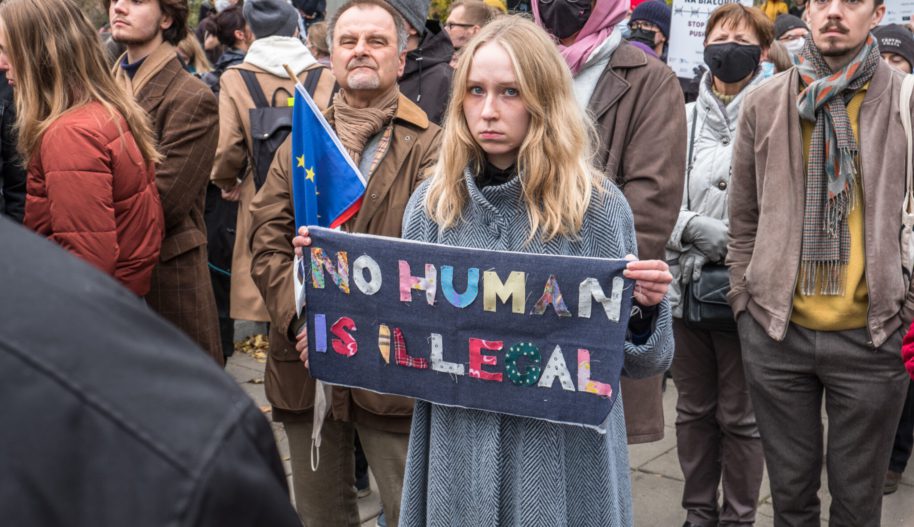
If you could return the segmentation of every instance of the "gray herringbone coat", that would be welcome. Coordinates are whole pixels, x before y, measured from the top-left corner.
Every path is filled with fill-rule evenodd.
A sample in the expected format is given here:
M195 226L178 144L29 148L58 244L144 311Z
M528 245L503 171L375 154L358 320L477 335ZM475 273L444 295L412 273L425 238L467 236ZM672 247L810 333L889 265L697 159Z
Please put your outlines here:
M417 402L413 418L400 518L401 527L494 525L536 527L626 527L632 525L631 494L623 405L621 393L610 415L608 432L604 435L590 429L498 414ZM556 239L544 244L539 238L526 245L529 225L521 200L521 183L518 177L502 185L478 189L469 170L465 176L470 197L460 224L442 232L422 208L428 184L421 185L411 199L404 217L403 238L457 246L536 253L615 258L637 253L632 213L622 193L608 180L604 181L605 194L595 193L585 219L579 240ZM629 377L644 377L664 372L672 362L673 348L670 308L664 299L652 335L643 346L626 343L624 369Z

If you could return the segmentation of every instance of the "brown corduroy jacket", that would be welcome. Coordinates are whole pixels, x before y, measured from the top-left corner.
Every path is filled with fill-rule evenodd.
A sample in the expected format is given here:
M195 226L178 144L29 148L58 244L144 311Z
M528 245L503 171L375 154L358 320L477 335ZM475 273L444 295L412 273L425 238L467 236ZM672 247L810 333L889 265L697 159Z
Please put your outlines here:
M292 199L291 147L288 139L278 150L266 182L251 204L253 223L251 231L252 275L265 300L271 319L270 350L265 373L266 394L274 409L273 415L276 420L310 419L316 384L301 362L290 337L290 330L296 315L293 301L292 244L295 228ZM348 231L400 238L404 210L411 194L437 161L441 129L430 121L419 107L401 95L399 99L389 148L375 170L369 177L361 210L344 226ZM332 418L364 423L378 429L403 433L408 432L414 403L412 399L374 393L363 390L334 387L331 405Z
M203 217L205 191L213 161L217 142L218 111L215 97L207 86L185 71L177 57L175 47L165 41L147 57L133 78L129 78L120 66L123 56L114 67L115 77L150 116L157 141L157 148L164 158L155 168L155 182L159 192L165 220L165 237L162 243L159 263L154 271L151 289L146 298L151 307L186 333L221 365L224 364L215 302L207 266L206 229Z

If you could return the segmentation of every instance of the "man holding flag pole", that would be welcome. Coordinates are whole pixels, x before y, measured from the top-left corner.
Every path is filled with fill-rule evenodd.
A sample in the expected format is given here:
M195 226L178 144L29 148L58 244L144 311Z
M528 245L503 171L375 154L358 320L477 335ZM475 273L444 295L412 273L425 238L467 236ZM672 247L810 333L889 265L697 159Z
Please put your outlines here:
M441 131L418 106L400 94L396 81L405 66L406 29L402 17L382 0L352 0L341 6L328 23L332 70L341 88L323 119L301 86L297 86L292 137L278 150L265 184L252 203L252 275L264 298L272 321L265 385L275 420L283 423L289 440L295 501L304 525L357 526L359 522L354 476L353 437L356 429L377 482L388 525L397 525L413 400L334 386L316 396L316 384L298 358L295 342L304 338L305 317L297 315L295 307L292 238L299 225L339 226L346 231L400 237L403 211L413 190L436 163ZM312 469L312 431L320 448ZM320 410L315 421L315 408L327 406L326 420Z

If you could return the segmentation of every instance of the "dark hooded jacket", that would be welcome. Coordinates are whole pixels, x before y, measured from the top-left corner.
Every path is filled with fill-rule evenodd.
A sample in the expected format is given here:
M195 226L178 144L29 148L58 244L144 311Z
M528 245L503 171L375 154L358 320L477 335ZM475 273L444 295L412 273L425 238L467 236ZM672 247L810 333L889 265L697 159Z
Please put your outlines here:
M213 92L218 97L220 86L219 80L224 72L230 67L242 63L246 53L236 48L230 48L225 51L215 63L213 71L205 73L201 79Z
M0 216L0 239L4 240L4 251L0 251L0 281L4 288L0 311L0 462L0 524L12 526L53 526L210 527L301 526L289 500L286 478L270 426L248 395L188 338L115 281L51 243Z
M21 223L23 219L26 196L26 171L22 165L16 148L17 134L14 129L15 117L15 108L12 89L8 84L5 72L0 71L0 184L0 212Z
M418 48L408 53L404 72L399 81L400 92L417 104L427 115L429 120L440 125L443 119L449 98L453 71L450 65L454 50L446 31L437 31L427 30Z

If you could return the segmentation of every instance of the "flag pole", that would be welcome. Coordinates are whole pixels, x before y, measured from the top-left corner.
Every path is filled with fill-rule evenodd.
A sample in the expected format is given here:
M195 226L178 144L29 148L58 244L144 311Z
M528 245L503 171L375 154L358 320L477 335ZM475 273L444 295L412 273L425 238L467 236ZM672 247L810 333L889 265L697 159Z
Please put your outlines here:
M297 76L287 63L282 65L282 66L285 70L289 76L290 79L295 80L296 85L301 85L301 83L298 78Z

